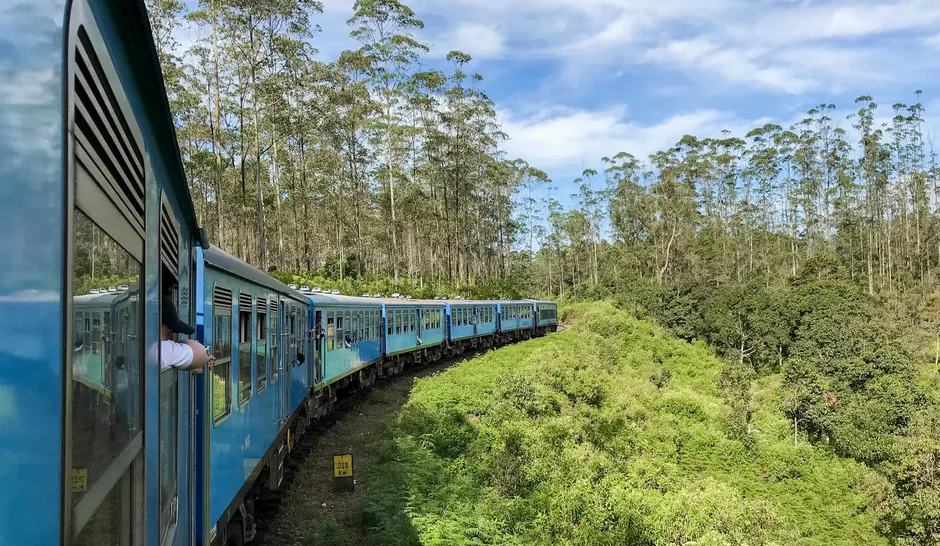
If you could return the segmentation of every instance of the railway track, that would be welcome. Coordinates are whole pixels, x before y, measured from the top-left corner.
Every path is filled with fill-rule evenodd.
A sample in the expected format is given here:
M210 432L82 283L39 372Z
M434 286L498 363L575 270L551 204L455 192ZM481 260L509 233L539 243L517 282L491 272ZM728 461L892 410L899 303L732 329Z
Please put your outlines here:
M285 472L280 488L275 491L267 491L255 502L254 510L257 533L251 542L252 545L269 546L280 546L284 544L271 534L273 524L282 513L282 503L291 491L300 470L309 462L310 455L317 451L318 443L333 427L342 422L352 413L370 403L371 393L382 390L395 382L426 376L443 370L498 347L493 347L442 359L433 363L407 366L399 374L378 379L370 386L353 390L349 389L337 393L337 400L328 414L310 423L305 432L293 447L285 462Z

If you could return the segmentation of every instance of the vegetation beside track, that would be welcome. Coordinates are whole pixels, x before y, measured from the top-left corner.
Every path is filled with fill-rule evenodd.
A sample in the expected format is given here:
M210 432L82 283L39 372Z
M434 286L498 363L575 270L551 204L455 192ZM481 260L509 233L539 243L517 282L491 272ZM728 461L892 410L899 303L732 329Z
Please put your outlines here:
M585 304L568 308L565 318L573 325L565 332L493 351L432 377L418 380L406 405L373 447L378 450L374 465L363 470L370 489L356 509L356 518L373 544L442 546L479 544L542 545L802 544L811 545L887 544L877 531L867 492L879 477L865 466L804 442L794 446L790 425L780 410L783 395L776 375L756 382L750 434L741 435L732 411L718 389L724 364L702 343L684 343L659 326L632 317L608 304Z

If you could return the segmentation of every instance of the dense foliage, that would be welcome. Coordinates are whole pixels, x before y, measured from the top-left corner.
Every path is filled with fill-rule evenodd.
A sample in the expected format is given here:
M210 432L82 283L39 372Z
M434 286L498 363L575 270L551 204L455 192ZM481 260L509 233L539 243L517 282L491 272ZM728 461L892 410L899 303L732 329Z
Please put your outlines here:
M356 0L350 8L349 34L360 46L329 59L317 54L318 17L324 6L316 0L200 0L192 11L179 0L146 0L177 129L180 148L200 223L207 228L212 243L264 270L305 271L339 280L348 277L391 278L394 285L407 278L412 284L443 282L460 285L509 277L512 246L522 235L513 206L527 202L522 190L548 178L521 159L505 158L499 146L507 137L496 120L495 106L481 87L483 76L472 71L472 58L459 50L446 54L446 63L429 60L429 46L417 38L424 25L416 13L398 0ZM175 37L183 35L196 39L183 47Z
M779 409L787 398L778 376L760 379L751 390L751 432L741 431L734 420L735 406L721 396L730 381L723 365L702 342L687 344L652 322L636 319L606 303L569 307L566 318L575 324L563 333L492 352L417 384L393 431L384 462L365 478L381 480L363 514L381 544L441 545L484 544L552 545L886 544L877 531L879 510L870 492L884 483L875 472L822 446L794 442L789 422Z

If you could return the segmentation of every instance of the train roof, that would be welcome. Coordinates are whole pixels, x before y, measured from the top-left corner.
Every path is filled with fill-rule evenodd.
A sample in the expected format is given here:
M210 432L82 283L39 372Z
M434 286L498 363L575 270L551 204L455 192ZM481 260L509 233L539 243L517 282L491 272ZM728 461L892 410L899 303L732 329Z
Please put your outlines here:
M88 305L106 305L111 303L116 296L124 292L105 292L107 293L87 294L73 297L73 304Z
M477 307L494 306L500 301L496 300L463 300L449 299L447 300L441 300L440 303L443 303L449 306L460 306Z
M289 295L301 301L307 301L307 295L291 288L269 275L216 247L209 247L204 253L206 263L214 268L221 270L246 280L284 294Z
M413 307L428 307L443 306L444 302L439 300L422 300L412 299L390 298L378 298L374 301L378 301L388 306Z
M530 305L537 302L534 300L529 300L496 300L501 305Z
M315 293L303 293L305 297L315 305L347 305L351 306L356 305L370 307L381 307L381 301L374 298L359 297L342 295L337 295L319 292Z

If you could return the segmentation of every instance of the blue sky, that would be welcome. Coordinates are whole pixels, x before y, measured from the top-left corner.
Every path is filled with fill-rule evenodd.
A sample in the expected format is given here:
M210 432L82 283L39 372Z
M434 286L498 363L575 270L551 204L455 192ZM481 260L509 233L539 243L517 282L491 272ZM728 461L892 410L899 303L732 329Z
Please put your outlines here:
M940 0L404 0L427 25L418 37L432 46L429 64L440 66L447 51L458 48L474 57L470 67L484 75L484 88L496 104L504 129L511 138L503 146L510 158L521 157L546 171L566 197L573 189L571 182L585 166L600 169L600 157L626 151L641 157L675 143L682 135L717 136L726 128L742 138L747 130L770 121L787 125L799 120L808 109L821 103L836 103L840 118L853 109L855 96L873 94L886 119L894 102L914 102L914 89L923 89L929 134L940 128ZM357 46L349 38L345 20L352 14L352 0L324 0L325 12L316 18L323 30L314 40L324 59L333 59L341 50Z

